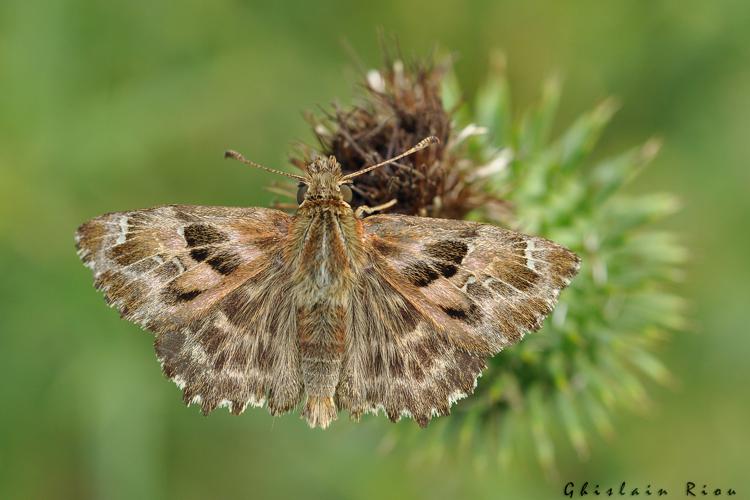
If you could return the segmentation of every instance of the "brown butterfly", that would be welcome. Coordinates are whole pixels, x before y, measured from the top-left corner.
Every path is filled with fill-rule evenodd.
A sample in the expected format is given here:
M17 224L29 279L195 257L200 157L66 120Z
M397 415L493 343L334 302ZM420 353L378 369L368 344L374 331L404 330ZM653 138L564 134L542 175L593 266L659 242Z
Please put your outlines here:
M199 404L205 414L223 405L238 415L248 406L267 406L272 416L288 412L304 401L302 415L312 427L326 427L336 418L338 409L347 409L353 418L383 410L392 421L408 415L424 427L433 416L448 414L452 403L472 392L488 358L520 340L527 331L536 331L580 266L578 256L555 243L486 224L400 215L362 216L375 209L350 207L352 178L437 143L432 136L397 157L344 176L335 157L312 161L303 176L274 171L301 181L295 216L274 209L189 206L164 206L143 210L105 214L82 225L75 236L81 259L95 273L95 284L122 316L155 333L155 350L165 372L184 392L184 402ZM227 156L270 171L230 150Z

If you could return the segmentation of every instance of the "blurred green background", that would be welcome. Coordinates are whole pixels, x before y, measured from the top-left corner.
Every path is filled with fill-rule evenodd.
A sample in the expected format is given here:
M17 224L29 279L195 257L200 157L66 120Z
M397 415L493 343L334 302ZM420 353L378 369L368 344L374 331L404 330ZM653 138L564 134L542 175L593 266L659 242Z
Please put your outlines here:
M738 490L738 498L749 498L750 336L747 325L750 242L749 225L750 4L745 1L552 1L302 2L257 6L237 1L184 1L3 0L0 4L0 458L0 498L478 498L561 498L565 481L664 486L679 498L685 481ZM272 420L265 410L249 411L238 419L221 410L207 419L181 403L178 389L161 375L148 334L121 320L92 288L90 272L79 263L73 247L73 231L86 219L105 212L166 204L267 205L273 196L263 190L270 177L222 160L222 150L230 146L267 165L284 166L292 141L312 139L300 112L337 99L346 104L354 94L355 71L341 41L346 40L369 66L381 64L376 27L398 36L404 55L425 55L435 46L459 54L456 71L469 97L486 74L489 51L500 47L507 54L515 104L521 109L534 100L543 78L557 71L566 81L559 127L610 94L620 98L624 106L605 136L598 154L605 155L657 135L666 141L661 155L630 190L646 192L667 190L679 194L685 209L669 222L690 250L691 260L683 292L690 300L691 331L675 336L662 355L681 383L676 389L652 388L654 407L647 415L619 415L614 440L595 440L590 459L582 463L569 448L559 449L559 478L544 481L534 459L516 461L507 469L475 470L469 449L435 466L418 462L408 443L384 454L383 437L391 424L380 418L356 425L342 418L328 432L310 431L296 415Z

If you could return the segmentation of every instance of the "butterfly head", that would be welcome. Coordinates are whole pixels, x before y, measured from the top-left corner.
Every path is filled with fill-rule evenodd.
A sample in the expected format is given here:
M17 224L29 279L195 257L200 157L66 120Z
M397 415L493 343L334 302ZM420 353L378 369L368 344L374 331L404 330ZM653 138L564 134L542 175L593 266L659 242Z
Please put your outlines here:
M308 165L304 176L281 171L269 168L248 160L238 152L231 150L225 151L225 158L232 158L254 167L295 179L299 181L297 197L297 202L301 205L308 200L334 200L348 203L352 200L351 179L375 169L410 155L439 142L438 138L430 135L408 150L394 157L354 172L343 175L341 166L333 155L326 158L318 158Z
M341 166L333 155L326 158L317 158L307 166L305 179L299 182L297 196L297 203L301 205L304 201L311 200L331 200L342 201L349 203L352 198L352 193L349 181L342 180L343 178Z

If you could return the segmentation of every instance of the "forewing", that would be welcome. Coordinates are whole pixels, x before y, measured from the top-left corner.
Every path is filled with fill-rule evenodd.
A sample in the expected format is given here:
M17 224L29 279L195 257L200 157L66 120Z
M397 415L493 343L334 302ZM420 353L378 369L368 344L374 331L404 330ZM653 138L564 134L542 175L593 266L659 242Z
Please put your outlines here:
M364 219L365 241L370 264L363 273L353 300L350 337L342 389L343 398L354 414L384 408L391 419L411 415L423 426L432 415L446 413L452 401L473 391L476 379L484 367L486 358L519 341L526 332L538 329L557 301L560 290L566 286L579 269L579 259L575 254L553 242L488 225L464 221L433 219L394 215L380 215Z
M282 250L291 217L282 212L268 209L183 206L165 206L144 210L107 214L89 221L79 228L76 239L80 257L94 272L96 287L104 292L106 300L126 318L155 333L155 348L165 374L183 388L186 403L199 403L205 413L223 404L238 414L249 404L260 406L268 399L270 410L275 413L289 410L297 403L301 388L298 370L294 319L288 291L289 281Z

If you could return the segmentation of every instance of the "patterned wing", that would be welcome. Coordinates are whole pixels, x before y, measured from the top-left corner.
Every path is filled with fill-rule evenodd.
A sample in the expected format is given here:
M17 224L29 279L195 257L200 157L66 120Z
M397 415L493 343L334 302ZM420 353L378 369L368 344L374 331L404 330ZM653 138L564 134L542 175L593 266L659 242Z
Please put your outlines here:
M519 341L526 332L538 329L555 304L560 292L579 270L579 259L573 252L545 239L528 236L493 226L465 221L434 219L394 215L378 215L363 220L369 264L362 274L352 301L346 356L339 390L339 403L357 417L364 412L385 411L391 420L410 415L423 427L432 416L446 414L454 401L472 392L489 356Z
M289 281L283 261L282 249L291 218L282 212L268 209L185 206L165 206L145 210L106 214L81 225L76 235L79 257L94 271L96 287L103 292L108 303L119 310L123 317L155 333L155 349L165 374L183 390L186 404L197 403L206 414L219 406L229 406L232 413L239 414L249 405L261 406L268 400L269 410L275 414L293 409L301 397L301 382L297 357L295 319L289 293Z

